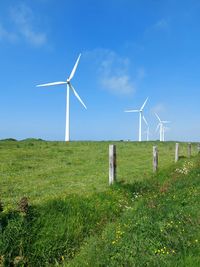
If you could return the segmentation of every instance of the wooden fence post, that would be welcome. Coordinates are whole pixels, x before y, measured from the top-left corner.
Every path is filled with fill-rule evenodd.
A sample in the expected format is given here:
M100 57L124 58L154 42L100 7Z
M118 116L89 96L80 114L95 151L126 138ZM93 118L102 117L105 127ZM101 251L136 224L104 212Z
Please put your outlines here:
M156 172L158 168L158 153L157 146L153 146L153 172Z
M191 143L188 143L188 156L190 159L191 155Z
M109 185L112 185L116 180L116 146L114 145L109 145Z
M175 150L175 161L176 163L179 159L179 143L176 143Z

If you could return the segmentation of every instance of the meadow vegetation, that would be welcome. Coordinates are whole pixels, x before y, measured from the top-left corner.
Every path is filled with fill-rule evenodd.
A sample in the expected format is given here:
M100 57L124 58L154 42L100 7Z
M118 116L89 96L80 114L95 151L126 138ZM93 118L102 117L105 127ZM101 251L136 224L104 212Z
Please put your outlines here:
M22 141L8 140L0 141L0 266L104 266L200 266L200 214L199 210L200 158L197 154L196 144L192 144L193 156L187 159L187 144L181 142L180 149L181 160L174 165L174 154L175 142L162 143L158 142L114 142L117 146L117 160L118 166L117 173L118 181L113 187L108 187L108 142L72 142L68 144L61 142L48 142L30 139ZM159 152L159 171L156 175L152 174L152 145L157 145Z
M108 187L108 146L111 142L73 142L69 143L61 142L47 142L40 140L29 139L22 141L15 141L11 140L0 141L0 193L5 205L15 205L21 197L27 196L32 204L39 204L58 197L64 197L69 193L74 193L84 195L88 193L105 191ZM114 142L117 146L117 161L118 167L117 172L118 180L130 183L147 179L152 176L152 146L157 144L159 152L159 169L165 169L174 163L174 152L175 142L164 143L154 142ZM180 155L187 157L187 144L181 142L180 147ZM196 144L193 144L193 153L196 154Z

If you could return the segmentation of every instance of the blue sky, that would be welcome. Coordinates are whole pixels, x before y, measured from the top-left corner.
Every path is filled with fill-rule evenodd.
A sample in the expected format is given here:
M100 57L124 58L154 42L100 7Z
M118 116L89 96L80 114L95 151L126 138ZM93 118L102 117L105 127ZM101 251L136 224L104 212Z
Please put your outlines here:
M66 80L80 52L82 54L79 65L73 80L73 85L87 106L88 110L84 109L73 95L70 96L71 108L71 140L114 140L125 139L138 140L138 114L132 113L123 113L125 109L138 109L148 96L149 100L144 110L144 114L149 124L151 134L150 139L154 140L159 138L159 134L155 132L157 121L154 112L158 113L162 120L171 120L169 128L166 133L166 140L200 141L200 107L199 103L200 93L200 2L196 0L68 0L17 0L1 0L0 7L0 139L11 137L21 139L31 137L49 140L64 140L65 122L66 88L61 86L41 88L36 88L36 84L62 80Z

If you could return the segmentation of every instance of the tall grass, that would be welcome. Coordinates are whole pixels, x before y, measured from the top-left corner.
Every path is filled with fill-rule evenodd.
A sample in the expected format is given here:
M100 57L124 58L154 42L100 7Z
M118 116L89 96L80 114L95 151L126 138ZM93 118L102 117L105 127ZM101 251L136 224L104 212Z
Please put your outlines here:
M126 208L126 210L116 222L108 224L100 236L96 236L89 238L87 243L82 249L80 253L74 259L63 266L114 266L128 266L132 267L157 266L197 267L200 266L200 212L199 208L200 200L200 159L198 159L198 165L194 166L194 162L187 162L170 172L164 172L151 181L141 183L145 186L138 191L132 190L132 198L133 202Z
M61 199L52 200L42 205L33 206L29 206L26 212L19 208L14 210L3 210L0 214L0 253L3 266L11 266L15 265L24 266L44 266L57 263L62 262L62 259L68 260L72 258L83 243L85 238L91 235L98 234L108 222L114 221L122 213L124 206L128 205L128 193L123 190L118 189L112 190L111 189L106 192L95 194L89 194L88 196L70 195Z

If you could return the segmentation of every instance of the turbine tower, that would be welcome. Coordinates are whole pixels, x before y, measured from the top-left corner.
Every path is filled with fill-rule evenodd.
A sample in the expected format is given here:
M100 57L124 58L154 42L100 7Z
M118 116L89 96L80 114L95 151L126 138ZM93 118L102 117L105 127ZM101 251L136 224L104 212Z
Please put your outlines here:
M48 83L37 85L37 87L42 87L58 85L67 85L66 100L66 121L65 136L65 140L66 142L70 141L70 89L79 101L84 107L86 110L87 108L84 103L81 99L77 92L75 90L71 83L72 78L73 78L77 68L81 55L80 53L78 57L78 58L72 70L70 75L66 81L60 81L56 82Z
M170 123L170 121L162 121L156 112L155 115L159 121L158 125L157 126L156 131L157 131L159 127L160 137L160 141L165 141L165 129L164 124L166 123Z
M143 110L147 102L148 98L147 96L147 98L139 110L125 110L125 112L138 112L139 114L139 142L141 142L142 128L142 122Z

